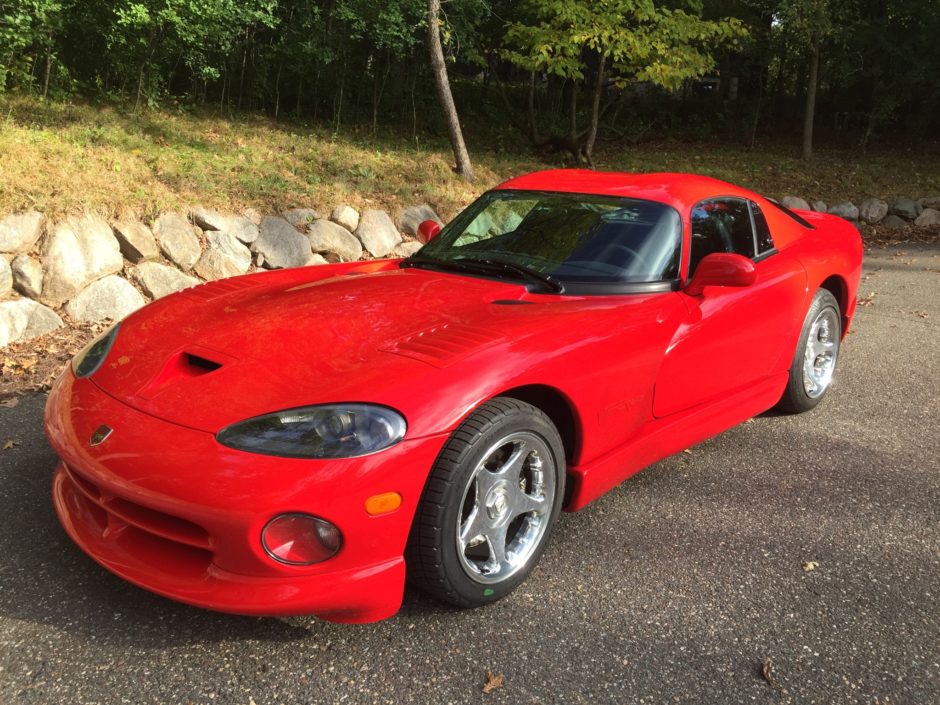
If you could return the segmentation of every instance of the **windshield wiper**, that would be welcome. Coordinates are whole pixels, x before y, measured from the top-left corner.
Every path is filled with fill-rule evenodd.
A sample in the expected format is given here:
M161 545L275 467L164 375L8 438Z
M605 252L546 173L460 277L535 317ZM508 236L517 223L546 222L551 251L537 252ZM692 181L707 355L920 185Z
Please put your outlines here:
M556 293L564 293L565 288L563 283L550 275L524 265L490 258L461 257L455 261L462 264L481 265L487 268L496 269L512 272L526 278L540 282Z
M551 276L525 266L504 261L487 258L463 257L451 260L444 260L422 256L414 256L404 260L400 263L401 267L423 267L457 270L465 272L478 273L482 270L487 271L499 270L511 272L529 280L533 280L547 287L554 293L564 293L565 289L563 283Z

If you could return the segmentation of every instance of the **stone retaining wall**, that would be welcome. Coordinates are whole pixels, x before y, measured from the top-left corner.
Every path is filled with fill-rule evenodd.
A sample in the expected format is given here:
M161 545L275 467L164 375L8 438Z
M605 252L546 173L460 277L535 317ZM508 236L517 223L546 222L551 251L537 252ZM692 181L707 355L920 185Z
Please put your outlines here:
M787 196L780 200L783 206L797 210L810 210L830 213L846 219L858 225L863 222L867 224L879 226L888 229L898 229L907 227L912 224L919 227L940 225L940 196L927 197L916 200L904 197L896 198L890 206L886 201L876 198L870 198L862 201L859 207L850 201L844 201L831 206L820 200L810 202L798 196Z
M360 210L340 204L325 218L313 209L296 208L277 215L262 216L253 210L240 214L225 214L197 206L189 214L164 213L148 224L129 219L107 220L94 212L53 222L38 212L16 214L0 219L0 348L47 333L65 325L62 314L75 323L89 323L121 319L150 301L196 284L257 270L295 267L373 258L409 256L421 246L414 238L420 222L430 219L441 221L429 205L406 207L395 221L385 210Z

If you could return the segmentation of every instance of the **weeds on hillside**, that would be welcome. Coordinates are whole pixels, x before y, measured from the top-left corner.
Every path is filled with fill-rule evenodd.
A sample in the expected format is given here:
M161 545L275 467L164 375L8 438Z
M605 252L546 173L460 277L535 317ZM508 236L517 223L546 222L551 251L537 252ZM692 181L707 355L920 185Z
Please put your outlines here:
M270 212L301 205L326 210L339 203L391 209L420 202L431 203L443 217L450 217L479 193L511 176L537 169L564 166L560 155L533 153L508 125L494 125L488 133L472 132L469 137L478 179L471 185L453 175L447 142L389 134L372 136L367 129L348 128L337 134L328 127L248 115L231 118L179 109L134 113L117 107L40 101L6 96L0 103L0 213L33 208L54 216L91 208L108 214L126 211L143 218L162 210L183 209L196 204L233 211L251 207ZM770 145L751 151L725 141L696 143L663 141L629 146L611 142L600 143L596 157L598 169L633 171L682 171L712 175L776 197L789 194L833 202L874 196L889 199L899 194L914 197L940 194L940 155L925 151L888 150L865 153L855 150L820 152L817 158L805 163L792 146Z

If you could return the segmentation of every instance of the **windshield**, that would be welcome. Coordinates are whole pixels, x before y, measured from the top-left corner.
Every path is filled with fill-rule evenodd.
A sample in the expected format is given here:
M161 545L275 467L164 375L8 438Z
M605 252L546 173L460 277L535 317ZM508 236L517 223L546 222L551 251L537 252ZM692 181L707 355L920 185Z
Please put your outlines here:
M412 264L465 264L480 263L513 265L562 284L621 284L671 281L678 278L681 246L681 224L679 215L672 207L656 202L625 198L549 192L499 190L487 193L466 209L412 259ZM512 276L512 270L506 267L507 276Z

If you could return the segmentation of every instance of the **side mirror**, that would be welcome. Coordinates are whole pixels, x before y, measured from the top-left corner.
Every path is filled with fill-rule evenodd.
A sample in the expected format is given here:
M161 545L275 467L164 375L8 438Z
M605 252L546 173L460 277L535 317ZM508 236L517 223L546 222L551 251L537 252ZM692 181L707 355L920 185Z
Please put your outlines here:
M700 296L706 286L744 287L752 285L756 278L756 272L753 261L741 255L730 253L712 253L703 258L698 265L692 278L685 288L685 293L691 296Z
M423 245L427 243L439 234L441 230L441 225L437 222L433 220L425 220L418 225L417 238Z

